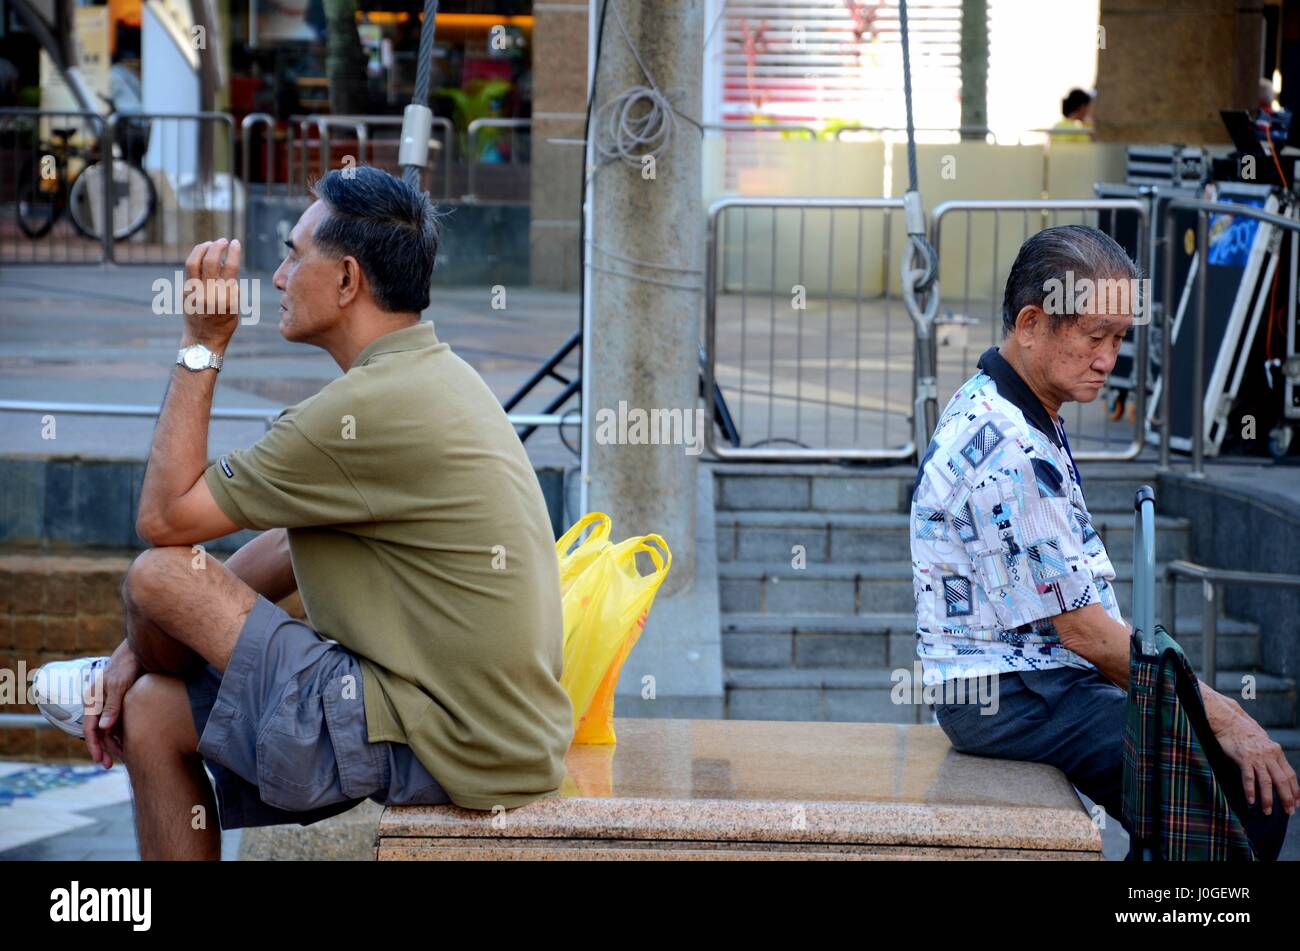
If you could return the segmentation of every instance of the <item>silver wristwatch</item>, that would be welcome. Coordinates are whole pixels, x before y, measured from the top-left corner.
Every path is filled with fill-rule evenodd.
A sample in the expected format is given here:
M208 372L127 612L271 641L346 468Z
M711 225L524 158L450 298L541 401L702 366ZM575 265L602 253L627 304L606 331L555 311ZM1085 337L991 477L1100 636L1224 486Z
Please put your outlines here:
M222 355L215 353L202 344L195 344L179 350L176 362L187 369L195 372L210 368L219 371L222 365L223 359Z

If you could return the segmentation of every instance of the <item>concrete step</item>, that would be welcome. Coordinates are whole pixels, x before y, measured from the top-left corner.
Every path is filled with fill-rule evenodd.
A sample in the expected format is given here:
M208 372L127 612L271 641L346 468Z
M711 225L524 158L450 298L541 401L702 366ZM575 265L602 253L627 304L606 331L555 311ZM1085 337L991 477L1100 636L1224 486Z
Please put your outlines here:
M925 722L931 713L928 705L911 702L906 690L897 691L891 669L845 669L824 667L764 670L728 670L725 677L728 718L739 719L865 721L869 722ZM1216 679L1216 689L1239 700L1244 710L1263 726L1289 732L1296 726L1296 690L1294 680L1244 671L1221 671ZM1249 700L1239 697L1242 680L1248 673L1255 678L1256 697Z
M122 582L137 552L127 550L7 548L0 549L0 669L12 671L15 681L48 662L86 656L108 655L120 644L125 634L120 591ZM52 728L0 727L0 757L65 762L89 762L84 742ZM296 593L280 604L294 616L302 617L301 603ZM2 710L7 713L36 713L32 704L8 703Z
M722 646L725 669L836 668L896 668L909 666L916 658L915 618L911 613L844 616L793 616L743 613L722 615ZM1232 669L1251 669L1258 664L1258 626L1226 617L1218 622L1217 654L1219 666ZM1199 666L1201 656L1200 617L1179 618L1178 630L1185 632L1179 639L1194 666Z
M836 667L841 668L891 668L910 664L916 652L915 617L910 614L881 614L842 617L828 616L790 616L755 614L724 614L722 621L723 666L728 670L744 668L759 669Z
M717 552L720 561L790 561L799 545L807 562L845 563L910 558L910 515L902 513L864 513L751 510L717 513ZM1116 567L1132 562L1133 517L1120 513L1099 513L1092 516L1093 527L1099 532ZM1158 515L1156 525L1157 559L1161 561L1190 558L1190 523L1185 519Z
M897 704L889 670L841 670L829 668L806 668L787 670L749 670L729 671L726 676L726 717L731 719L908 723L927 722L931 708L909 702Z
M25 683L31 671L51 661L112 653L124 635L120 588L133 554L119 550L89 554L78 551L9 548L0 550L0 665ZM0 757L66 762L90 762L84 742L54 729L23 727L0 728ZM4 706L6 713L36 713L34 705L13 703Z
M1137 491L1142 485L1157 486L1157 475L1154 464L1126 462L1116 463L1086 463L1080 463L1080 474L1085 497L1090 513L1109 512L1126 514L1131 521L1134 513L1134 498Z
M723 561L718 564L720 604L723 613L751 613L845 615L913 612L915 608L911 561L880 561L845 564L822 564L810 562L801 570L785 562ZM1200 611L1202 594L1191 585L1183 583L1177 586L1177 616L1191 615ZM1131 581L1120 577L1114 584L1121 610L1128 612L1132 607ZM1157 597L1162 595L1162 582L1157 581ZM1163 603L1157 600L1157 612Z
M915 466L890 466L868 469L829 465L785 465L747 464L741 467L718 464L713 466L716 504L719 510L803 510L855 512L905 512L910 501L910 490L915 477Z
M29 667L50 660L111 652L120 642L123 635L120 587L133 558L130 553L118 552L91 554L14 550L0 551L0 649L12 670L21 660Z
M827 465L747 464L740 466L719 463L713 465L718 510L730 511L755 510L796 510L827 512L907 512L916 471L914 466L892 465L875 467ZM1085 463L1081 465L1081 477L1090 512L1126 513L1132 518L1134 494L1142 484L1156 485L1155 466L1144 463Z

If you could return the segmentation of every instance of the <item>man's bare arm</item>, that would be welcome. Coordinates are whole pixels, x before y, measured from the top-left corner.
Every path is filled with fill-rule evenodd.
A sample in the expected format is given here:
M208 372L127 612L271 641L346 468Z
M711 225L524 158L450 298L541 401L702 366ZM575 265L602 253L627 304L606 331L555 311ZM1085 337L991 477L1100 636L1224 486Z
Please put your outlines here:
M202 477L207 464L207 435L217 370L193 372L175 365L156 426L142 487L136 531L153 545L182 545L209 540L240 529L218 507ZM205 314L186 314L181 347L202 343L215 353L224 353L237 322L237 295L227 294L222 312L205 296ZM221 259L228 246L224 239L196 246L186 262L187 279L196 278L210 288L215 281L234 280L238 274L241 253L238 242L231 244L224 264Z
M1109 616L1100 604L1092 604L1083 608L1057 615L1051 619L1061 638L1063 646L1093 663L1105 677L1123 689L1128 688L1129 658L1129 644L1132 634L1132 627ZM1201 688L1211 728L1217 733L1242 711L1238 704L1220 694L1202 681Z
M286 529L279 528L263 532L237 550L225 563L226 567L258 593L273 602L278 602L298 589L292 565Z
M1300 785L1282 750L1236 701L1219 693L1202 680L1200 687L1210 727L1223 748L1241 768L1244 788L1248 801L1253 805L1258 790L1266 814L1271 812L1275 794L1289 814L1293 814L1300 797ZM1128 688L1130 625L1112 619L1099 603L1051 617L1064 647L1092 662L1105 677L1124 689Z

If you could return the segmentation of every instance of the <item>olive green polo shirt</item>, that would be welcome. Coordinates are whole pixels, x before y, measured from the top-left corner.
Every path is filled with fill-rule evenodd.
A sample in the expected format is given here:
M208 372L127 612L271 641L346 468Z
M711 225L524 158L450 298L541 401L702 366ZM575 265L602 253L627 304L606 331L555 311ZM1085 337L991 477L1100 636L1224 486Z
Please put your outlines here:
M421 322L384 335L364 348L351 368L313 396L284 411L255 446L223 456L203 474L217 504L236 524L252 529L287 528L293 566L310 625L360 657L369 740L405 742L457 805L467 808L515 807L559 789L573 729L572 705L561 685L563 629L558 564L549 517L535 472L502 406L476 371L436 338L431 322Z

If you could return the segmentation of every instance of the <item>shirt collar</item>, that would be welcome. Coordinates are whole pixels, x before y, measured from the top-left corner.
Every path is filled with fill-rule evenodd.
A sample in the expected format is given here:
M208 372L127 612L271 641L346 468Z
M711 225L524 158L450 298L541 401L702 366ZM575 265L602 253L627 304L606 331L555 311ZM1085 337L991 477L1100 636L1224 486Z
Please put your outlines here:
M440 343L435 335L432 322L423 320L414 324L383 335L372 341L358 354L352 365L361 366L377 355L388 353L428 348Z
M998 394L1020 409L1027 422L1047 436L1057 448L1062 448L1062 441L1055 421L1029 386L994 345L984 352L977 363L977 367L988 375L997 387Z

